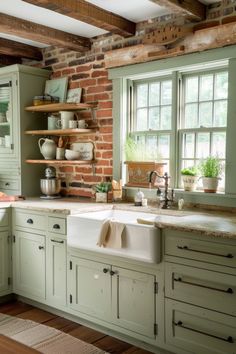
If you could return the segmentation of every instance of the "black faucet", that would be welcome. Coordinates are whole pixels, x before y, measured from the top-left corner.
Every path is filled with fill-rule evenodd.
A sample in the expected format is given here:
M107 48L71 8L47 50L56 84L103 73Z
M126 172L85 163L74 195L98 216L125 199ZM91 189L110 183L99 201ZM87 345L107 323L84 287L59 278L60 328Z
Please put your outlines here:
M172 188L172 193L171 200L168 196L168 192L169 182L170 177L166 171L163 176L161 176L155 171L151 171L150 175L149 176L149 185L151 186L152 181L152 177L154 174L159 178L164 179L164 195L162 200L160 201L164 203L163 204L161 208L164 209L168 209L169 207L169 202L173 202L174 198L174 191ZM161 191L159 187L157 187L157 195L160 195L161 193Z

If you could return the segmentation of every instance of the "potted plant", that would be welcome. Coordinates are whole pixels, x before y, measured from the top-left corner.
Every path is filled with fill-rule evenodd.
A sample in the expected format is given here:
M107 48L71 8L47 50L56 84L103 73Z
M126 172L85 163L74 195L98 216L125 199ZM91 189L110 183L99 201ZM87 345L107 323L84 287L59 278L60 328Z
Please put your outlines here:
M204 192L213 193L215 193L217 190L220 177L219 177L222 171L222 163L219 158L218 156L209 156L201 162L199 167L201 172L202 177L201 175L203 186Z
M182 179L185 191L193 191L196 189L198 177L198 171L196 167L194 166L190 167L188 167L181 170Z
M101 182L101 183L95 186L96 200L96 202L102 202L106 203L108 200L108 192L111 191L112 187L111 182Z
M149 177L151 171L156 171L161 177L164 173L164 168L167 163L157 162L161 159L161 155L157 152L152 150L152 151L148 150L145 145L146 144L138 143L131 137L128 137L125 143L124 149L126 161L124 162L127 166L127 172L128 180L126 184L127 186L138 187L149 187ZM162 179L159 184L163 183Z

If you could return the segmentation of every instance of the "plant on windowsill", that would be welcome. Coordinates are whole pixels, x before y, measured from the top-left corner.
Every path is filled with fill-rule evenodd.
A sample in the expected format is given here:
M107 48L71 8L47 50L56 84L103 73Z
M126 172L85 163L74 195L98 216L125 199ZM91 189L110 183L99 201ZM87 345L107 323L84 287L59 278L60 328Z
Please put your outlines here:
M102 202L106 203L108 200L108 193L112 190L112 186L111 182L101 182L101 183L95 186L96 200L96 202Z
M136 187L140 187L149 188L149 177L151 171L156 171L161 177L164 173L164 168L167 164L159 161L162 159L161 154L155 151L151 151L146 148L145 144L139 143L131 137L127 137L124 147L125 156L126 160L125 163L127 166L127 172L128 180L126 186ZM159 184L160 186L163 182L161 179Z
M186 168L185 168L181 170L181 174L184 187L184 191L192 191L196 190L197 183L198 179L198 169L194 166Z
M201 161L199 168L201 172L201 176L203 185L204 192L211 193L216 193L218 187L218 183L220 179L220 176L222 172L222 163L219 158L218 156L210 156L205 159Z

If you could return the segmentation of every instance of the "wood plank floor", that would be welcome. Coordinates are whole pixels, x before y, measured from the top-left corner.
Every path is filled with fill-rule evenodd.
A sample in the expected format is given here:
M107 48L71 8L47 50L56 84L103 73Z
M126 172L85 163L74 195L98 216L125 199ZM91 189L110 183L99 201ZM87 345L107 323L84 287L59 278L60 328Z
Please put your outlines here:
M24 319L28 319L60 330L84 341L92 344L109 353L116 354L151 354L148 351L138 348L127 343L84 326L50 313L21 302L17 301L4 304L0 304L0 313L6 314Z

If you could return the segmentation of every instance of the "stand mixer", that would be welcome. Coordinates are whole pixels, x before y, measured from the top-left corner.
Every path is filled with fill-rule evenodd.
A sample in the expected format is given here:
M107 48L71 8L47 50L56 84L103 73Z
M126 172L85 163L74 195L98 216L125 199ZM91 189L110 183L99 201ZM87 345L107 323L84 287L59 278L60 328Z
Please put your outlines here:
M45 169L45 177L44 179L40 179L40 184L41 192L44 194L39 198L48 199L57 199L62 197L59 195L61 188L61 180L57 178L56 177L56 169L52 166L50 166Z

